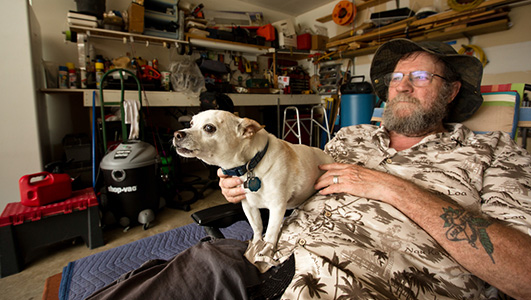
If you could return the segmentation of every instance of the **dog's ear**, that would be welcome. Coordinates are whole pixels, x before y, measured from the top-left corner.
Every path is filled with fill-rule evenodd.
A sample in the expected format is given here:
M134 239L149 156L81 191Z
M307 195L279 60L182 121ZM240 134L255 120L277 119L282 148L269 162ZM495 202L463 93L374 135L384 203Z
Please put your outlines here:
M243 118L239 125L239 129L241 133L244 138L249 138L251 137L257 132L264 128L265 126L260 125L257 121L247 118Z

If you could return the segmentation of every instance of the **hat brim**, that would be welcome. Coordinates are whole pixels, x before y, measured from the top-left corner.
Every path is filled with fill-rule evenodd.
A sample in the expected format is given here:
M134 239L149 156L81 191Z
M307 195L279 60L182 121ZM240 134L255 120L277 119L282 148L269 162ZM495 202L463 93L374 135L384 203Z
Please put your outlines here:
M479 60L474 56L459 54L449 45L444 43L431 41L416 43L407 39L394 39L384 44L378 48L372 61L370 72L371 81L375 92L378 97L384 101L387 101L387 96L388 88L385 84L383 78L387 74L393 72L398 61L407 53L422 51L427 52L442 58L446 62L452 66L461 76L461 88L458 94L449 107L448 115L444 122L461 122L467 119L475 113L479 108L483 101L480 90L483 71L483 66Z

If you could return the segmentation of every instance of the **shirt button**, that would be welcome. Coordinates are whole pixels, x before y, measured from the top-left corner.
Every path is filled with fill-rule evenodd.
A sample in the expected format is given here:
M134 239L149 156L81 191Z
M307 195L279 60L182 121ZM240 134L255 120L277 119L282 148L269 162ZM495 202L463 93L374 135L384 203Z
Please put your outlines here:
M387 164L391 164L393 162L391 158L387 158L386 161Z
M328 217L328 218L332 216L332 213L329 211L325 211L324 215L326 216L324 217Z
M306 243L305 239L300 239L298 242L298 243L300 246L304 246Z

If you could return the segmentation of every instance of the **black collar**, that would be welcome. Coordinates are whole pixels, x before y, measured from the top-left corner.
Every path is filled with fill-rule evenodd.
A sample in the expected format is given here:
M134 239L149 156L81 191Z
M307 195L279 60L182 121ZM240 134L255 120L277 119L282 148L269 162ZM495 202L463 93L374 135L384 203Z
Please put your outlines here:
M267 151L269 143L269 141L268 141L264 149L256 154L249 162L244 165L226 170L227 169L222 169L224 175L233 176L241 176L245 175L248 171L252 171L254 169L264 156Z

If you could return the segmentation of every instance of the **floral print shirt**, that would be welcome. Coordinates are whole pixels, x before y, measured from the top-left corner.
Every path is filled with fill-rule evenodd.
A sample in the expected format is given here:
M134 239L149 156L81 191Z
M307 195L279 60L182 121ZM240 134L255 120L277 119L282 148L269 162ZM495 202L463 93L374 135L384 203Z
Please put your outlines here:
M294 253L296 266L295 276L281 299L489 299L485 283L461 266L428 234L394 207L383 202L344 194L324 196L317 194L294 211L284 222L274 259L280 263ZM389 136L385 129L370 125L360 125L342 128L324 149L338 162L358 164L369 168L386 172L411 181L439 195L446 200L456 202L468 210L481 213L502 221L527 234L531 234L531 156L512 141L508 135L499 132L477 135L461 124L447 124L448 131L428 136L410 149L399 151L389 148Z

